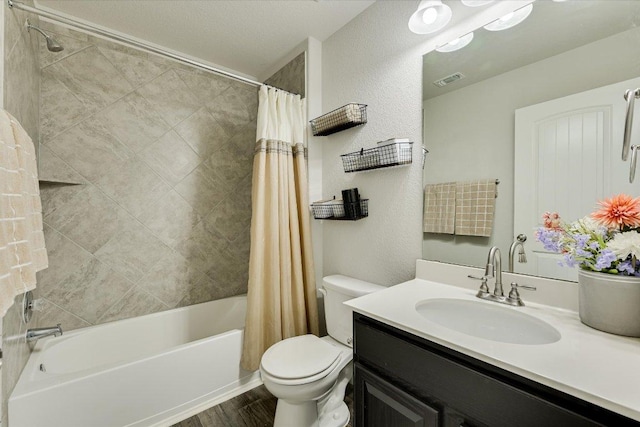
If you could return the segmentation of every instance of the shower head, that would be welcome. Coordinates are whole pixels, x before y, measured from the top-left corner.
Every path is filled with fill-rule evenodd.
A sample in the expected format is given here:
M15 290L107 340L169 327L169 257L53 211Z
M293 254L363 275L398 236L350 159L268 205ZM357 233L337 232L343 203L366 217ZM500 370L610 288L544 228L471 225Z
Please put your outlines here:
M45 37L47 48L50 52L59 52L64 50L64 47L51 37L42 30L34 25L30 24L29 20L26 21L27 30L34 29Z

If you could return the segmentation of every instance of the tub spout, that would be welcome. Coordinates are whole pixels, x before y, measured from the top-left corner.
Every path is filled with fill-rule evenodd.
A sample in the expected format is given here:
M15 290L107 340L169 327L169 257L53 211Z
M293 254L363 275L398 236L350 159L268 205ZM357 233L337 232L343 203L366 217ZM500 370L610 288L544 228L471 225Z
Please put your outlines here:
M54 336L59 336L63 334L63 332L61 328L61 324L57 324L57 326L53 327L35 328L31 329L27 329L26 334L26 342L35 342L41 338L53 335Z

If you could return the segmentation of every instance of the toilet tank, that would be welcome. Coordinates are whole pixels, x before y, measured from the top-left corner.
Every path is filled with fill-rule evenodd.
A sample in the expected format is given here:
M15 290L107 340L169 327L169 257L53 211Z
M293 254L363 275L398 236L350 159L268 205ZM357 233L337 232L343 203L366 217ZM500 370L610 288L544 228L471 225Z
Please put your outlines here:
M351 308L343 304L343 302L380 290L385 289L385 287L353 278L341 275L332 275L323 278L325 316L327 325L327 331L329 336L342 343L351 347L352 343L353 330L352 326L353 322L352 318L353 312Z

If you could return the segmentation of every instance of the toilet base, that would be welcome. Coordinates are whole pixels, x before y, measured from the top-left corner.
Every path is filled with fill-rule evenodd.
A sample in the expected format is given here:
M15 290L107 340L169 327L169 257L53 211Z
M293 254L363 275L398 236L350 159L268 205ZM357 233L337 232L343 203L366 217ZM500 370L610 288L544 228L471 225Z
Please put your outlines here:
M353 365L351 361L342 370L333 387L323 396L317 400L291 402L283 399L278 399L274 423L274 427L343 427L347 425L350 419L350 412L344 400L347 385L351 380L353 372Z
M336 407L332 408L331 412L323 414L320 418L318 415L318 406L316 401L304 402L288 402L282 399L278 399L275 417L273 427L343 427L347 425L350 419L350 413L346 404L342 402Z
M347 385L351 381L353 373L353 363L351 361L341 372L334 386L328 395L322 398L318 401L319 427L343 427L347 425L350 419L350 412L344 400Z
M274 427L319 427L318 420L317 401L289 402L283 399L278 399L277 404L274 422Z

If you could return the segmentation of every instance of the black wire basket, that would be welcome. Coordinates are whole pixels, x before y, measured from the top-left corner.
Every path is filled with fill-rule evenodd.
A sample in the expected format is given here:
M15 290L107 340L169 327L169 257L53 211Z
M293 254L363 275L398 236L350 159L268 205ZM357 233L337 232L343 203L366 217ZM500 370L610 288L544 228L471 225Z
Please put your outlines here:
M310 121L314 136L326 136L349 128L367 123L367 118L366 109L367 105L363 104L350 103L343 106Z
M315 202L311 204L312 211L315 219L346 220L357 220L368 216L368 203L369 199L360 199L359 202L349 203L334 199L334 200L321 201Z
M403 142L399 143L393 143L382 145L369 149L362 149L359 151L341 155L344 171L348 173L351 172L362 171L386 167L408 164L412 163L412 146L413 142Z

